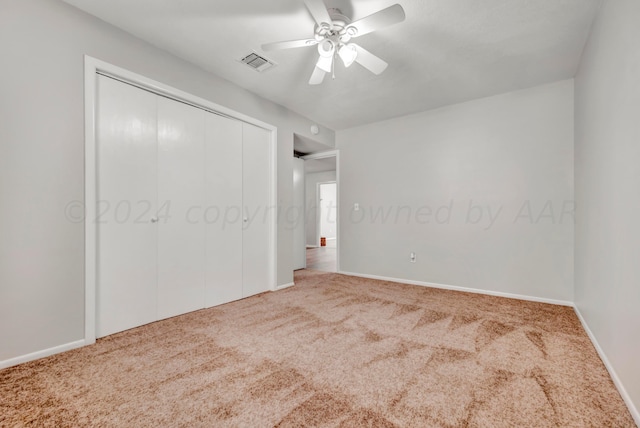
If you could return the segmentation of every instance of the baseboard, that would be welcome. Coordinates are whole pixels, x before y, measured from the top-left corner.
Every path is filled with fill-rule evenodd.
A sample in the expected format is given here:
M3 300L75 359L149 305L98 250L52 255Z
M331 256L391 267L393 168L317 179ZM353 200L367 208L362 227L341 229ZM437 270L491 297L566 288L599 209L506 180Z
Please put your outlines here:
M283 289L288 288L295 285L295 283L293 282L289 282L291 283L288 283L276 286L276 292L277 290L281 290Z
M630 397L617 374L597 340L594 334L593 334L577 306L574 304L574 310L588 336L610 375L615 385L628 408L636 424L640 427L640 413L632 401Z
M458 291L502 297L515 299L529 301L572 307L574 306L572 302L531 296L508 293L457 286L433 283L428 282L373 275L341 271L338 273L346 275L366 278L415 285L448 290Z
M0 361L0 369L6 368L27 362L35 360L49 356L81 347L86 345L85 339L76 341L61 345L24 355Z

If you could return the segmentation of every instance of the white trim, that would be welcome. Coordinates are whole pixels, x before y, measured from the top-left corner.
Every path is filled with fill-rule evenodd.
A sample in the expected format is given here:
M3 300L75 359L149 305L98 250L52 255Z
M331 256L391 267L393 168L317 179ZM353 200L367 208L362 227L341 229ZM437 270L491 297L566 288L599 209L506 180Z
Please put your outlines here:
M245 122L270 131L276 131L276 127L267 123L213 102L149 78L95 58L85 55L85 77L98 73L114 78L152 92L161 95L201 108Z
M294 156L292 168L294 173L294 178L295 178L296 162L301 161L302 176L300 180L302 189L302 200L300 201L296 200L297 197L297 193L295 189L295 179L294 181L294 186L292 194L293 196L293 207L295 208L297 202L301 202L301 218L297 219L292 230L294 237L293 254L293 270L306 269L307 265L306 250L308 247L306 244L307 240L306 233L306 200L307 196L306 187L306 166L304 160ZM298 231L295 229L299 227L302 229L302 238L303 248L296 248L296 241L295 237ZM302 260L302 266L297 265L296 258L301 256ZM302 254L299 254L301 249Z
M270 157L269 161L270 175L270 204L274 209L270 223L269 237L271 242L270 266L268 290L276 291L277 276L277 127L228 108L154 80L89 56L84 55L85 101L85 330L85 337L83 344L95 344L96 290L96 228L92 221L86 221L95 217L96 197L96 151L95 128L95 107L97 99L97 77L99 73L150 91L191 105L259 127L270 132Z
M270 263L271 275L269 289L273 291L277 290L277 257L278 253L277 230L278 215L277 194L277 128L268 124L271 136L269 149L271 154L270 165L270 205L274 208L270 222L270 228L269 232L272 249L271 248Z
M49 348L31 353L12 358L6 360L0 361L0 369L2 369L46 357L63 352L78 348L90 344L83 340L80 340Z
M86 344L96 343L96 295L97 261L96 257L97 231L92 221L86 220L96 218L97 189L96 180L97 171L96 166L95 121L95 102L97 95L96 73L98 65L89 57L85 56L84 68L85 138L84 150L85 154L84 176L85 187L84 192L85 200L84 204L85 212L85 235L84 239L85 247L85 285L84 336Z
M640 413L634 404L624 386L606 355L581 313L578 307L574 304L574 310L583 327L601 359L620 394L636 424L640 427Z
M336 159L336 206L337 204L336 213L336 219L337 223L336 228L336 235L337 239L336 246L336 271L340 272L340 258L341 237L340 232L341 228L340 211L341 204L340 193L341 184L340 177L340 155L339 150L334 150Z
M528 301L558 305L571 307L575 307L572 302L538 297L493 291L489 290L469 288L465 287L441 284L405 279L357 273L338 271L338 273L346 275L379 280L408 284L442 289L495 296Z
M275 289L275 291L277 291L291 287L295 285L296 284L294 282L286 283L286 284L278 285Z

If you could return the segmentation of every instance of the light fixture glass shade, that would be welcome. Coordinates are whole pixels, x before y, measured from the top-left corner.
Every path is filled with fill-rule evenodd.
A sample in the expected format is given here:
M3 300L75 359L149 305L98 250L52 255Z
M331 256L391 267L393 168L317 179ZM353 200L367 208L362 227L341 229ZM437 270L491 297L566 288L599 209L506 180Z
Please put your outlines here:
M355 46L351 44L346 44L339 47L338 54L344 63L345 67L351 66L357 57L357 51Z
M334 55L335 51L335 47L334 42L328 39L324 40L318 44L318 51L321 57L330 57Z

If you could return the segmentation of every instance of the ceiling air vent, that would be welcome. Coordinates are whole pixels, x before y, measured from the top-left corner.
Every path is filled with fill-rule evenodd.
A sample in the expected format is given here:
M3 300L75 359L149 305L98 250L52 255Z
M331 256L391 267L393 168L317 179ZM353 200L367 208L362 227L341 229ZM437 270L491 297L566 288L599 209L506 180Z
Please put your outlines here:
M264 71L276 65L274 62L255 53L251 53L240 60L240 61L248 66L253 69L260 72Z

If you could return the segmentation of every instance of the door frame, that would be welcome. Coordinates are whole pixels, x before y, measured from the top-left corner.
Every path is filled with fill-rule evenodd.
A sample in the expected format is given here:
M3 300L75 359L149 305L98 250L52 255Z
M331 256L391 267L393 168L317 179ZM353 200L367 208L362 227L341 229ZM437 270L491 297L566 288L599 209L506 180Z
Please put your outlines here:
M335 149L302 156L301 159L305 160L322 159L333 157L336 157L336 197L337 201L336 216L336 233L337 237L336 248L336 271L340 273L340 249L341 245L340 210L341 203L340 196L340 154L338 149ZM319 223L317 227L318 243L319 245ZM319 198L319 192L317 197ZM319 218L317 218L318 222Z
M306 203L306 183L305 164L303 159L298 157L294 157L293 160L294 184L293 195L293 206L296 207L299 203L300 215L297 219L293 229L294 236L293 243L293 254L294 252L293 260L294 270L306 269L306 227L305 223ZM296 163L298 161L302 162L302 172L301 183L302 191L302 200L297 200L297 195L295 185ZM301 232L302 236L302 246L300 247L296 245L296 234ZM302 260L302 268L298 267L296 260L299 256ZM300 231L295 229L300 227Z
M162 96L223 116L256 126L270 132L269 155L270 206L264 208L272 212L269 225L269 259L270 271L268 289L276 290L277 257L277 127L210 101L98 59L85 55L84 60L85 148L85 200L84 204L85 212L85 289L84 345L95 343L96 337L96 314L97 258L97 228L95 223L97 198L97 157L96 136L97 76L104 75Z

